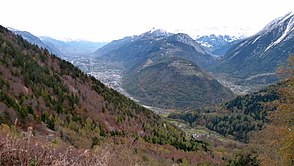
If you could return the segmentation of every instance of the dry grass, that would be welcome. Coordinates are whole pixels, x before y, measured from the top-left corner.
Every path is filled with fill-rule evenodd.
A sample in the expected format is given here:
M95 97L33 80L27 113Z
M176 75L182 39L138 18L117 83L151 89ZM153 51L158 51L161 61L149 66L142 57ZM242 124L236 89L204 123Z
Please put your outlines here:
M85 165L89 166L94 165L109 165L110 160L111 156L109 148L104 148L98 151L94 152L88 149L83 149L79 150L71 146L65 147L61 147L55 148L47 143L43 143L35 138L30 136L26 136L21 138L16 138L10 135L6 135L1 133L0 138L0 165L7 166L15 165L19 166L34 165L73 165L71 166Z
M110 144L102 145L93 149L78 149L74 147L67 144L60 140L54 143L46 141L45 137L41 137L33 136L30 131L22 134L15 134L9 130L3 131L3 126L0 126L0 166L29 166L38 165L66 166L70 165L71 166L103 166L110 165L114 166L119 165L137 165L135 166L144 165L151 165L147 163L143 163L142 158L138 153L134 153L134 148L138 148L131 144L126 142L123 144Z

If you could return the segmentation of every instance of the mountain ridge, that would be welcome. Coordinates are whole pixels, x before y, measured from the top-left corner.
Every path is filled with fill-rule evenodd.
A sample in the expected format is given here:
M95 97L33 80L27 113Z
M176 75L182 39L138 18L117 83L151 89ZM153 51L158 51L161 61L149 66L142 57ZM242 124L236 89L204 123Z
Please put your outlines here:
M16 29L11 28L7 28L10 30L14 33L19 35L23 37L24 39L33 44L35 44L39 46L40 47L45 48L49 50L49 52L62 57L63 55L63 53L58 49L54 47L56 46L50 45L49 45L45 43L38 37L34 35L29 32L25 31L21 31Z

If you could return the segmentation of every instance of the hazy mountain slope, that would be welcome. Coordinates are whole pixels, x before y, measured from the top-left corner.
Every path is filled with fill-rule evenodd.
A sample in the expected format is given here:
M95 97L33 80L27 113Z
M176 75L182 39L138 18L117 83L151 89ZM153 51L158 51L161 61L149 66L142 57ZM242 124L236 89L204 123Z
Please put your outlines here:
M106 44L107 43L101 42L94 42L79 40L63 41L55 39L48 37L43 37L45 36L41 37L40 37L42 41L48 45L53 46L57 48L66 55L68 56L79 55L90 54L97 50L99 48Z
M237 44L232 47L226 54L222 60L220 64L213 68L212 71L216 73L224 73L228 74L233 77L249 79L248 81L254 82L258 82L258 80L263 80L262 82L270 83L278 80L273 75L278 66L284 64L289 56L294 53L294 47L293 43L294 39L294 13L292 12L284 16L274 20L270 23L262 30L256 34L250 37L243 40Z
M55 47L52 45L50 45L46 44L37 37L30 33L25 31L21 31L13 29L10 28L11 31L12 29L12 32L21 36L26 40L31 43L34 44L38 45L40 47L48 49L49 52L58 56L61 57L63 56L63 53Z

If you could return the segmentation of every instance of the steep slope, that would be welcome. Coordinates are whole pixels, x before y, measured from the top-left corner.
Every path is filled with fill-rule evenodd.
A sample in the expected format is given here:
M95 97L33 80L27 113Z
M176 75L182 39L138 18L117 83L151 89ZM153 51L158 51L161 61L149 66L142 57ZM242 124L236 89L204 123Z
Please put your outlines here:
M71 64L54 56L50 55L48 51L44 49L40 49L36 46L29 43L22 38L15 35L0 25L0 115L0 123L12 125L24 130L31 126L37 135L59 137L65 141L70 143L76 147L84 148L88 148L106 141L113 136L128 138L141 138L148 142L164 144L169 144L179 148L187 141L183 139L184 133L152 112L137 104L124 96L113 90L108 88L97 80L83 73Z
M199 37L195 40L203 46L207 48L212 55L217 56L222 56L235 44L242 39L240 37L238 38L234 36L224 35L217 35L211 34L213 35L207 35Z
M61 57L63 56L63 53L55 47L52 45L45 44L41 39L26 31L21 31L10 28L11 31L16 34L21 36L26 40L32 44L35 44L39 46L39 47L46 48L49 52L58 56Z
M105 46L110 51L99 57L101 60L120 64L124 71L123 85L127 92L140 101L145 105L148 105L167 108L188 108L197 107L208 104L222 101L233 96L232 92L223 86L204 72L201 68L206 68L211 65L214 61L213 57L206 52L205 49L186 34L171 34L161 30L153 30L132 38L131 42L125 42L117 48L118 41L113 42ZM115 49L109 49L115 43ZM126 41L127 38L121 40Z
M251 83L271 83L277 81L277 78L274 73L278 66L286 62L287 58L294 53L294 48L293 44L294 38L294 13L292 12L284 16L275 20L270 23L262 30L256 34L248 38L241 41L237 44L232 47L226 54L220 64L211 70L216 73L224 73L228 74L232 77L247 79L246 82Z

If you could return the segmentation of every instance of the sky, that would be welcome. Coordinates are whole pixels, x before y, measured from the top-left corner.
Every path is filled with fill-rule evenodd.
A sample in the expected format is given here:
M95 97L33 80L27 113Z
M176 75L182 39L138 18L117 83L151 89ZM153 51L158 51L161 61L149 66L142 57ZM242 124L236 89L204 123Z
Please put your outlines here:
M37 36L49 36L58 39L81 39L93 41L103 41L107 42L127 36L136 35L140 34L154 28L162 29L173 33L178 32L187 33L193 37L207 33L212 33L223 30L223 33L235 33L240 32L240 34L251 35L262 29L267 24L272 20L286 14L294 9L294 0L0 0L0 25L24 31L28 31Z

